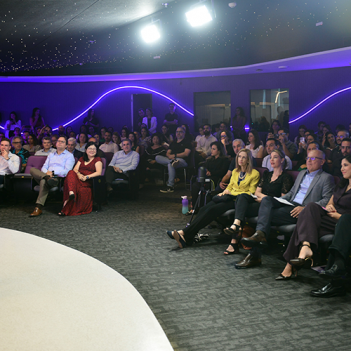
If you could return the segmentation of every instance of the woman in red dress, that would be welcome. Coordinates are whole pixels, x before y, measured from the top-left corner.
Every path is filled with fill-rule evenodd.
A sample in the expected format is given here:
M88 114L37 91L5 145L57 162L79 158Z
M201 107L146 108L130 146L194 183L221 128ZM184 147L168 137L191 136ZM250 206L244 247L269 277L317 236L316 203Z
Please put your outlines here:
M100 157L96 157L97 149L93 142L88 142L86 146L86 150L83 156L78 161L73 170L69 171L65 180L64 187L64 204L62 210L57 214L60 216L73 216L91 213L93 204L92 193L92 178L99 176L101 176L102 170L102 162Z

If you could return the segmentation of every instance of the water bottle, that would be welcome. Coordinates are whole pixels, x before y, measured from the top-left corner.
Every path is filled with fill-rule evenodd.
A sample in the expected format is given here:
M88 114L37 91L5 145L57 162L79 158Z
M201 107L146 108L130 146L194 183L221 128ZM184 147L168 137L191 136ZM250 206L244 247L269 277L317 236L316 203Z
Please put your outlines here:
M188 212L188 201L187 196L182 196L182 213L185 214Z

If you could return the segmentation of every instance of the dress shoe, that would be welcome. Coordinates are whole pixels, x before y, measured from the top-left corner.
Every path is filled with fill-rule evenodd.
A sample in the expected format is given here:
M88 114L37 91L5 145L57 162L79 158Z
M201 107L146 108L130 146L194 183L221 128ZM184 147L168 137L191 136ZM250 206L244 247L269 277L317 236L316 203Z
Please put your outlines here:
M340 269L337 264L334 263L330 269L326 270L325 270L324 274L328 276L330 276L336 278L340 278L346 275L346 270L344 269Z
M238 262L235 264L235 268L240 269L250 268L254 267L262 265L261 264L261 260L260 258L256 258L254 257L249 253L243 260Z
M36 206L34 210L30 215L30 217L36 217L42 214L42 210L37 207Z
M51 188L59 186L58 185L58 180L54 178L50 177L51 178L47 179L47 183Z
M309 266L309 267L313 266L313 261L312 257L306 257L305 259L299 258L292 259L288 262L292 265L300 268Z
M326 298L340 296L344 296L346 293L346 291L344 286L333 286L332 283L330 283L320 289L317 289L311 290L310 295L313 297L324 297Z
M296 269L293 266L292 269L292 273L288 276L284 276L281 272L278 277L275 278L275 280L289 280L297 277L297 273L298 273Z
M241 241L245 246L250 247L255 247L259 246L260 247L264 247L268 245L267 242L265 235L262 231L258 230L250 237L246 238L242 238Z

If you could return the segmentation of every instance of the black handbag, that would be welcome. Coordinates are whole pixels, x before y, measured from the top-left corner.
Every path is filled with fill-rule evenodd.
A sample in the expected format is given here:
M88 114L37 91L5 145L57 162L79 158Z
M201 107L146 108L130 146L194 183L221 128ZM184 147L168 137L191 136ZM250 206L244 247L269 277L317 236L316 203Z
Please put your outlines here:
M226 202L235 201L236 197L236 196L230 194L226 194L221 196L217 195L212 198L212 201L215 203L219 203Z

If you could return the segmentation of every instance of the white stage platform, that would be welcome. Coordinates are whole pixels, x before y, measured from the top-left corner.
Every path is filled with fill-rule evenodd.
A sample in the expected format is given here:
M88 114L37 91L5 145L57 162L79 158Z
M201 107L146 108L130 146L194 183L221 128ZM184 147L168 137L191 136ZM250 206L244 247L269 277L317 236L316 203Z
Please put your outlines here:
M0 351L77 351L103 351L107 350L136 351L164 351L173 350L164 332L149 307L139 293L123 276L99 261L87 255L54 242L21 232L0 228Z

